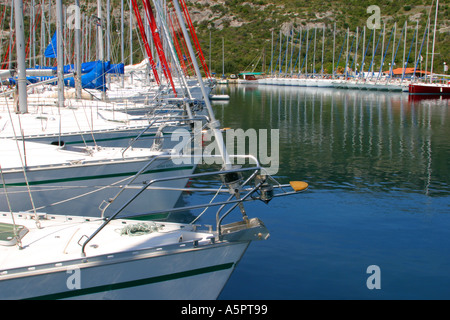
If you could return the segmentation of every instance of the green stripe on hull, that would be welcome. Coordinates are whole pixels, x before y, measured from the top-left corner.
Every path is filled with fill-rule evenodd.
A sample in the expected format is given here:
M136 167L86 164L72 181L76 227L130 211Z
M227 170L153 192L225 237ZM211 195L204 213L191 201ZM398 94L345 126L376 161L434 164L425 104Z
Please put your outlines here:
M131 135L129 136L122 136L113 138L95 139L95 141L93 140L89 140L69 141L64 143L67 145L74 145L79 144L92 143L97 142L95 143L112 141L123 140L130 140L134 138L135 137ZM156 135L154 134L145 134L140 137L142 138L149 137L153 137Z
M133 135L125 135L123 136L114 137L99 139L94 139L96 140L91 139L72 141L64 141L64 137L62 137L62 139L66 145L73 145L93 143L113 141L122 140L130 140L136 137ZM44 137L46 138L40 137L27 137L27 141L40 140L44 139L47 140L51 138L57 138L60 136L54 135L56 136ZM155 137L155 134L145 134L141 136L141 138L150 137ZM114 134L117 132L108 132L105 134ZM91 135L90 133L85 133L86 136ZM136 130L141 131L141 128ZM21 141L23 140L19 138L20 142ZM96 133L94 134L98 134L100 133ZM100 134L104 134L106 133L102 133Z
M111 284L82 289L79 289L65 292L40 296L26 299L27 300L45 300L66 299L80 296L93 294L141 286L167 281L175 280L198 275L230 269L234 266L234 263L223 264L186 271L165 275L143 279Z

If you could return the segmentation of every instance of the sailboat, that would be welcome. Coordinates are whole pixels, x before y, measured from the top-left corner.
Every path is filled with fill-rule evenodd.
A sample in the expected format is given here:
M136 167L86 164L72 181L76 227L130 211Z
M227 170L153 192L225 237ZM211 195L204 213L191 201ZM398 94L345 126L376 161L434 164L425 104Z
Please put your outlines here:
M288 185L268 185L272 178L260 176L261 168L257 165L251 168L226 170L190 175L194 179L208 175L225 177L224 181L225 189L232 188L243 195L233 201L226 190L225 200L215 201L216 195L208 203L176 209L180 210L220 208L211 212L216 215L216 229L209 225L198 225L197 218L188 223L163 222L122 219L116 218L142 191L150 186L151 182L145 185L111 217L106 219L79 216L51 215L43 213L26 213L0 212L0 299L7 299L191 299L216 299L252 241L266 240L270 234L263 222L257 218L249 218L245 212L240 220L226 224L222 223L237 206L242 213L244 201L259 200L267 203L274 197L296 194L307 190L307 184L303 182L292 182ZM238 182L235 178L246 172L251 176Z
M435 52L434 51L435 47L435 43L437 23L437 18L439 6L439 0L436 0L436 6L435 17L434 30L432 50L431 68L430 77L430 83L411 83L409 86L409 91L410 95L450 95L450 82L442 83L433 83L433 65Z
M309 188L306 182L293 181L288 185L282 185L266 174L256 159L252 158L254 165L237 169L232 166L213 112L197 63L194 58L194 66L211 122L210 128L217 141L220 153L217 157L223 161L221 170L141 181L140 185L129 188L132 184L125 184L121 190L132 189L135 193L127 200L123 200L112 215L97 217L75 216L67 215L63 212L56 216L37 211L25 213L9 211L0 213L0 299L216 299L251 242L268 239L269 233L262 221L257 218L249 218L244 207L245 201L260 200L267 203L275 197L296 194ZM133 202L143 195L145 199L154 185L175 180L200 179L208 176L217 177L222 186L213 192L213 198L205 204L197 204L172 210L206 209L189 223L139 221L119 218ZM215 229L211 226L198 226L196 222L206 210L213 207L219 208L215 211ZM238 211L242 217L240 221L224 224L225 219L234 211ZM178 0L173 1L179 21L183 20ZM146 173L147 163L134 176L134 181ZM188 48L191 56L196 56L192 46L188 40ZM183 34L188 38L186 26L182 23ZM31 173L27 164L22 174ZM3 186L9 180L2 173ZM9 199L10 193L6 192L5 197ZM83 167L89 167L89 163L85 163Z
M118 191L123 185L127 186L126 190L120 192L122 196L127 196L135 185L147 180L152 180L170 176L185 176L195 171L196 163L182 166L176 164L168 157L172 149L164 149L164 142L171 139L164 139L162 131L164 127L160 121L153 139L145 145L139 145L136 138L143 138L146 132L154 128L152 122L136 127L118 127L96 128L90 121L90 134L82 130L79 123L61 130L62 122L45 119L40 115L27 115L27 96L24 69L24 55L18 53L19 61L18 83L19 101L19 114L17 119L9 108L3 128L1 144L2 150L2 175L7 182L0 187L0 210L4 211L13 210L27 212L42 210L49 214L64 212L68 214L94 217L104 213L104 209L115 210L118 203L111 200L116 198ZM130 208L129 215L144 214L148 211L156 208L169 209L175 204L181 194L181 190L166 190L161 188L183 188L188 178L175 181L169 181L154 187L159 188L141 201L137 201ZM63 92L65 87L60 78L62 71L62 63L58 63L58 96L59 112L65 113ZM16 20L18 51L23 49L23 17L18 13ZM130 138L130 134L138 130L139 134L129 143L107 147L96 142L109 140L116 142L122 139ZM33 120L37 126L21 127L30 123L24 119ZM86 135L91 136L95 143L86 142ZM24 201L24 195L30 195L30 201ZM140 173L140 181L136 181L136 173ZM58 59L62 59L62 55L58 55ZM56 125L51 128L52 121ZM138 171L145 167L143 172Z

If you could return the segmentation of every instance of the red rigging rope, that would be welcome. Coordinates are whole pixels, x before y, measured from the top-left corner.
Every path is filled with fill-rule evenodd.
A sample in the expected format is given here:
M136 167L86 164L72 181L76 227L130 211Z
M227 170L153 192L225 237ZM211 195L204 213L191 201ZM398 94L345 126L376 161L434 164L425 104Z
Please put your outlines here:
M141 17L136 0L132 0L132 4L136 19L139 29L144 45L150 64L152 70L156 81L159 86L160 84L160 80L157 71L156 65L153 58L150 47L148 43Z
M6 11L6 6L5 4L3 11L2 17L0 21L1 21L0 24L2 27L3 29L3 24ZM8 57L9 49L9 45L5 55L5 59L6 59L7 55ZM5 63L2 63L2 67L3 69L3 64Z
M8 62L9 54L10 54L10 50L11 48L11 52L15 47L16 37L14 37L15 33L15 27L12 31L13 40L13 44L11 46L7 46L7 48L2 64L2 69L6 69L7 67L6 63ZM6 5L4 8L4 14L6 10ZM3 21L3 18L2 19Z
M187 72L187 68L184 61L183 56L178 38L178 37L175 30L173 22L172 14L169 14L168 17L168 21L171 29L172 35L178 58L180 62L181 67L185 76L188 76Z
M179 33L180 39L182 46L182 52L183 50L185 54L183 58L188 64L190 71L191 69L192 74L195 74L195 72L191 58L190 54L189 54L185 38L183 32L181 32L181 27L177 17L175 14L174 17L173 21L177 30L180 30L178 33Z
M198 39L188 10L186 5L185 0L179 0L180 4L183 11L186 22L188 24L191 34L193 40L197 50L197 52L199 56L200 61L205 72L205 76L208 78L211 78L211 76L208 68Z
M159 35L159 31L157 27L155 18L152 9L150 5L149 0L142 0L143 2L149 23L155 47L157 51L158 55L164 74L166 78L170 83L176 98L177 96L175 87L169 67L166 58L163 48L160 36Z

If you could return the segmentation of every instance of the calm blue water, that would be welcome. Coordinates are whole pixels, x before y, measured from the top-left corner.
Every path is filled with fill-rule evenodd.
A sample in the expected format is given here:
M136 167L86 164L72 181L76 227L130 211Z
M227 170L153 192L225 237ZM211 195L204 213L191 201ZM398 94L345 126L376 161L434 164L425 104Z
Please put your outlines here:
M294 196L275 199L267 205L261 202L251 204L248 215L261 217L271 233L271 237L266 241L252 243L219 298L222 299L450 299L450 100L409 102L407 94L395 93L308 88L229 86L216 88L217 93L228 93L231 98L229 102L214 105L216 115L224 127L248 129L280 129L280 168L276 178L285 183L291 180L305 180L311 185L307 192ZM369 275L366 269L371 265L379 265L381 289L369 290L366 284Z

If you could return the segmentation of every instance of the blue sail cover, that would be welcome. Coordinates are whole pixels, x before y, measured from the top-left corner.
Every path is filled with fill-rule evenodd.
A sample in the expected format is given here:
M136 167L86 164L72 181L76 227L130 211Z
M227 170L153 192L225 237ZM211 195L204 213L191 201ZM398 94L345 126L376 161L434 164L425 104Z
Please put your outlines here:
M50 43L45 50L44 55L48 58L56 58L57 56L57 33L55 32L52 38Z
M107 69L107 73L114 74L124 74L124 64L122 63L118 64L110 64L110 66L108 70Z
M92 62L91 71L81 76L82 88L89 89L94 89L103 91L107 90L106 86L105 71L110 68L110 63L108 62L101 63L101 61L95 61L97 62ZM56 76L50 77L30 77L26 77L28 83L34 83L46 80L52 79L56 79ZM71 87L75 87L75 81L73 76L68 78L64 79L65 86ZM16 78L10 78L9 81L11 85L16 85ZM53 69L53 67L41 67L37 67L41 69L46 69L48 68ZM57 85L57 81L49 84Z
M55 32L51 40L44 53L45 57L50 58L57 58L57 33ZM124 63L116 64L110 64L110 62L105 62L105 72L111 74L124 74ZM87 73L91 72L99 61L95 61L89 62L82 63L81 68L81 73ZM64 66L64 73L70 73L75 71L74 64ZM42 67L36 66L36 68L40 68L42 69L47 68L56 69L56 67Z
M96 61L93 66L91 71L81 76L81 80L82 88L89 89L94 89L102 91L106 91L107 89L105 84L106 82L105 75L105 71L109 66L110 62L101 63L101 61ZM75 81L74 77L69 77L64 80L65 85L69 87L75 87Z

